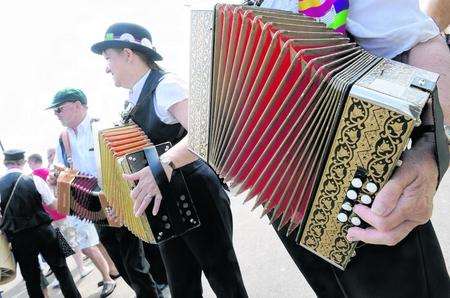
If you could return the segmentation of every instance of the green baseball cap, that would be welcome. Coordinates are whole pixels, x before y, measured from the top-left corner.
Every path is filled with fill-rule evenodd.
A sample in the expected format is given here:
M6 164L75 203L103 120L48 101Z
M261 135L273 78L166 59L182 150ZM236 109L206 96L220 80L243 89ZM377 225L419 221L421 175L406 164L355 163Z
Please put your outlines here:
M51 102L49 107L47 107L47 109L51 109L59 106L67 102L73 102L80 101L81 104L86 105L87 103L87 98L85 94L80 89L72 88L66 88L57 92Z

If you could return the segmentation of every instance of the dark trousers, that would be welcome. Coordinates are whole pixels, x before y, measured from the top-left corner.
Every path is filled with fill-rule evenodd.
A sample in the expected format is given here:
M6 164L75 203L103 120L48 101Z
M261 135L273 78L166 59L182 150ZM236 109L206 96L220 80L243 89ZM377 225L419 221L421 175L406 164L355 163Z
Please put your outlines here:
M158 297L156 286L154 280L149 272L150 266L145 257L142 241L135 236L124 227L119 228L107 227L97 227L99 234L100 241L105 247L117 268L120 274L128 285L135 291L137 297Z
M232 218L228 198L217 177L211 169L202 162L198 161L183 168L183 173L202 225L179 237L160 244L160 249L167 272L168 280L172 297L193 298L202 297L201 273L203 271L217 297L222 298L247 297L237 260L232 243Z
M345 271L340 270L296 244L292 237L286 237L284 229L277 233L294 261L318 297L332 297L397 298L408 298L412 297L419 298L432 297L441 298L450 297L450 282L442 253L431 222L416 228L400 243L391 247L387 246L363 244L356 251L356 255L348 265Z
M52 226L47 223L36 228L29 229L18 233L13 234L10 238L12 246L12 250L15 258L18 263L30 297L44 297L41 288L41 273L38 260L38 255L40 252L52 270L59 282L64 297L82 297L78 291L71 274L68 268L57 238L56 232Z
M152 244L143 242L143 246L146 258L150 265L150 272L154 280L158 284L168 284L166 272L159 247L157 244Z

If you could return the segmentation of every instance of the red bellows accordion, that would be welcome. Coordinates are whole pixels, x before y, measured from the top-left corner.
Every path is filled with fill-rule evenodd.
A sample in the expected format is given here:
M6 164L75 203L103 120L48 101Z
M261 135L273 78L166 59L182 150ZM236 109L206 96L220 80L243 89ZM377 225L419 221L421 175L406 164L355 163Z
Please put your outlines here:
M214 11L192 11L191 86L189 121L189 146L192 151L211 164L218 174L231 184L237 193L245 192L246 200L255 199L257 206L263 206L264 214L269 214L272 221L279 220L279 228L287 227L287 234L296 233L298 243L340 268L345 268L355 250L356 243L349 243L345 237L349 226L365 224L351 211L355 203L371 204L377 192L391 176L415 126L419 124L421 111L436 85L438 75L386 59L379 58L365 51L342 35L307 17L293 13L242 6L217 5Z

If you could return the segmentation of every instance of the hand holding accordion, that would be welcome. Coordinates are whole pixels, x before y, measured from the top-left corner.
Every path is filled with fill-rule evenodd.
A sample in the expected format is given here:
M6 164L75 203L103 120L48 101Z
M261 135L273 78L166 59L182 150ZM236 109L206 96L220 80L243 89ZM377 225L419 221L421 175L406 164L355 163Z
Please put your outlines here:
M355 250L356 243L347 242L346 235L349 227L365 225L353 211L353 207L358 203L370 206L375 196L391 176L415 126L420 124L420 114L437 81L437 74L374 56L339 34L307 17L292 13L241 6L217 5L214 13L206 11L194 11L192 21L191 84L189 126L191 150L212 165L220 176L233 185L235 192L246 192L246 201L256 197L256 206L263 206L265 214L269 214L272 222L279 221L279 229L285 228L288 234L296 232L298 243L341 269L345 268Z
M165 143L154 146L140 128L133 124L99 131L98 135L101 170L101 183L108 202L114 209L118 217L122 219L125 226L139 238L148 242L162 242L183 234L190 230L199 226L200 222L182 174L178 169L174 171L170 180L168 180L159 160L159 156L171 148L171 143ZM129 182L123 178L123 174L135 173L148 166L149 166L163 198L157 214L152 214L154 199L146 209L144 215L135 216L134 202L130 194L134 187L136 187L136 182Z

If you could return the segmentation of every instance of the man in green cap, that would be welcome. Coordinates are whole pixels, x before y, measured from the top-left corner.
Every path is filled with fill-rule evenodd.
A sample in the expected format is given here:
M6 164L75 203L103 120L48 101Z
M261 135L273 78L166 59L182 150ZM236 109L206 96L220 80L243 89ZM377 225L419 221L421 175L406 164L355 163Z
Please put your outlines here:
M72 88L66 88L56 93L49 108L53 109L56 115L63 125L67 128L61 135L56 153L57 161L67 167L71 167L85 174L97 177L97 167L94 149L94 138L92 132L92 123L98 120L89 117L87 103L87 99L85 95L81 90ZM97 226L98 233L102 242L117 268L114 273L110 272L112 277L118 276L117 270L127 283L136 293L137 297L158 297L156 285L150 273L150 266L145 256L142 242L124 227L117 228L115 227ZM105 292L105 286L110 285L103 280L103 292Z
M14 256L18 263L30 297L44 297L40 284L41 275L37 256L40 252L51 268L60 284L64 297L82 297L77 289L71 274L67 266L63 252L60 248L56 232L51 225L51 219L44 209L43 204L49 205L56 208L56 201L52 192L44 180L37 176L24 175L22 171L25 163L24 150L9 150L4 152L4 164L7 169L7 174L0 178L0 208L2 217L0 221L0 229L4 232L11 243Z

